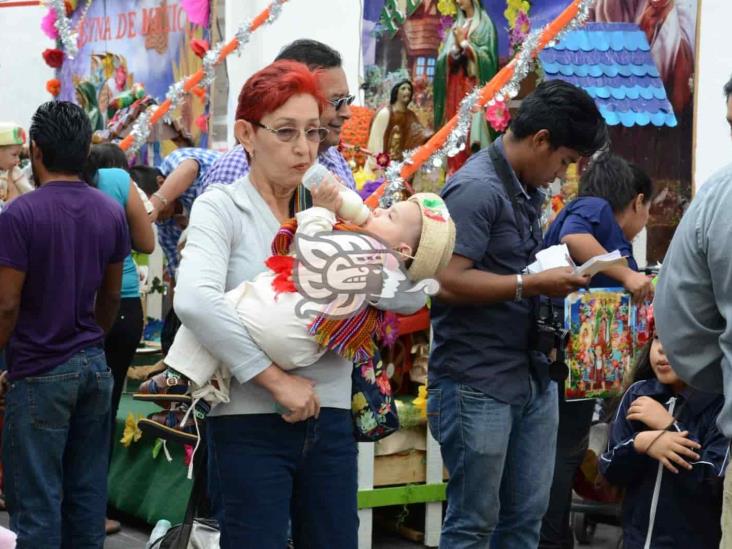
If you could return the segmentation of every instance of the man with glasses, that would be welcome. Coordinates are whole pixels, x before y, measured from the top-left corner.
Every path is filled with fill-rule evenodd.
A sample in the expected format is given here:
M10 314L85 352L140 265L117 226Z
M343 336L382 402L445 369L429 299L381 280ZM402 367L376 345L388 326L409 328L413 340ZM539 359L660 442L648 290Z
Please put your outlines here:
M319 70L319 82L322 94L329 101L321 115L321 126L327 130L327 135L322 141L319 149L318 162L340 178L342 182L351 188L356 188L352 173L346 161L338 150L342 128L345 123L351 116L350 106L356 97L349 95L348 86L340 54L328 46L315 40L301 39L290 44L281 51L275 60L290 60L304 63L312 70ZM213 184L230 184L247 174L249 170L249 164L242 146L238 145L219 158L207 172L203 181L203 187Z

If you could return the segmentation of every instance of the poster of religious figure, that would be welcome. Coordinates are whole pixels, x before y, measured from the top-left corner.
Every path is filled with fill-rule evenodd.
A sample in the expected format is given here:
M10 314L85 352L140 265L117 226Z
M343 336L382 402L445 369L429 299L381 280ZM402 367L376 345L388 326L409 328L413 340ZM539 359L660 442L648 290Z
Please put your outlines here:
M589 22L598 26L593 31L609 38L613 32L624 32L629 42L619 51L608 51L608 47L563 54L578 78L576 84L595 94L597 103L611 113L640 114L622 118L610 114L608 118L613 151L643 168L651 176L657 189L648 226L646 255L649 266L662 260L674 231L691 197L691 172L696 25L699 0L595 0ZM400 159L414 135L424 137L417 127L405 137L402 132L390 145L384 124L371 124L374 117L380 110L384 121L394 86L409 80L413 93L407 107L421 126L434 132L453 115L462 96L475 86L482 84L511 59L531 31L543 27L569 5L570 0L364 0L362 41L365 103L359 119L364 121L359 143L345 143L367 148L368 143L381 143L378 152L393 150ZM551 76L539 59L537 71L529 76L517 100L508 105L499 102L474 116L467 145L456 158L451 158L440 176L431 175L433 187L415 190L439 190L444 172L451 173L472 153L486 145L509 126L511 113L536 82ZM566 180L555 184L554 213L577 194L578 182L585 163L573 167ZM673 112L667 124L652 122L661 102ZM610 71L600 76L601 84L582 77L599 69ZM658 87L666 93L660 101Z
M570 332L564 360L569 368L569 376L566 382L565 392L567 400L613 397L622 394L623 379L632 366L637 353L649 339L649 302L636 307L631 302L631 296L620 289L593 289L570 294L565 301L565 328Z
M344 147L355 171L358 185L383 174L383 169L389 162L402 160L404 152L421 144L455 114L463 97L475 87L486 83L509 61L533 26L538 28L548 23L566 6L568 0L364 0L362 47L365 77L362 86L365 93L365 106L357 108L344 133ZM431 167L418 173L413 182L415 191L438 191L446 173L453 173L466 161L469 155L486 146L508 126L508 107L501 103L488 112L482 111L473 115L468 141L464 149L442 168ZM396 93L399 86L407 86L412 93ZM369 154L348 154L355 149L366 149Z

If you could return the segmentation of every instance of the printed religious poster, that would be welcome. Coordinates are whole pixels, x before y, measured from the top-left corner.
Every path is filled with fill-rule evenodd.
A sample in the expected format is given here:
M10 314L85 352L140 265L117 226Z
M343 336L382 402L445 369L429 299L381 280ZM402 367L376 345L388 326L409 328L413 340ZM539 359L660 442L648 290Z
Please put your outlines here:
M650 338L650 302L637 307L632 304L630 295L621 289L593 289L570 294L565 301L565 328L570 332L565 354L565 361L569 370L565 391L567 400L614 397L622 394L624 378L631 368L637 353Z

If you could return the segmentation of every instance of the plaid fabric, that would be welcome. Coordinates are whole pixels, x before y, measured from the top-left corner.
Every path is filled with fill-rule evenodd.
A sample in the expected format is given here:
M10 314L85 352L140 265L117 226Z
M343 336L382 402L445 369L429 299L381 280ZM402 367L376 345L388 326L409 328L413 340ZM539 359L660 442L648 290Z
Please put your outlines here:
M230 184L239 179L248 173L249 167L245 152L241 145L237 145L219 157L205 174L203 183L204 189L213 184Z
M202 193L205 188L204 184L205 174L221 155L219 152L197 148L182 148L176 150L167 156L158 168L165 177L169 176L184 160L193 159L199 164L199 174L192 184L178 199L185 209L189 213L196 198ZM170 275L174 276L178 263L177 245L182 232L173 219L157 222L158 236L158 241L166 257Z
M229 151L218 158L205 174L203 185L204 189L212 184L230 184L239 179L248 173L249 167L245 152L241 145L237 145ZM341 178L344 183L351 188L355 190L355 182L349 166L336 147L331 147L318 157L319 163Z
M354 190L356 187L352 172L345 159L336 147L331 147L323 153L319 155L318 159L320 164L336 175L350 188Z

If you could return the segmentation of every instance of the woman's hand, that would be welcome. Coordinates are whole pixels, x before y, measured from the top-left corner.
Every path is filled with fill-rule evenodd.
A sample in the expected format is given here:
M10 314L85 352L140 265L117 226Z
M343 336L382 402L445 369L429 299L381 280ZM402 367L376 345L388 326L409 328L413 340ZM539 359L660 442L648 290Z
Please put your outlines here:
M636 435L633 446L639 453L643 453L659 461L666 469L675 474L679 472L674 464L691 471L692 466L685 458L697 461L701 458L695 451L701 448L698 443L688 438L688 431L681 432L659 431L644 431Z
M337 212L342 203L342 199L340 195L340 185L337 183L326 178L321 183L311 190L313 205L325 208L333 212Z
M316 383L311 380L300 376L282 372L282 376L270 391L278 405L282 408L289 411L289 413L283 413L282 418L289 423L294 423L305 420L311 417L318 417L320 409L320 401L314 389Z
M651 429L664 430L668 428L674 421L674 417L668 412L664 406L657 401L647 396L642 396L632 402L626 417L629 421L639 421L643 423Z
M627 275L623 281L623 285L626 291L630 292L635 303L640 303L653 296L654 290L651 278L642 273L636 272L631 270L631 272Z

